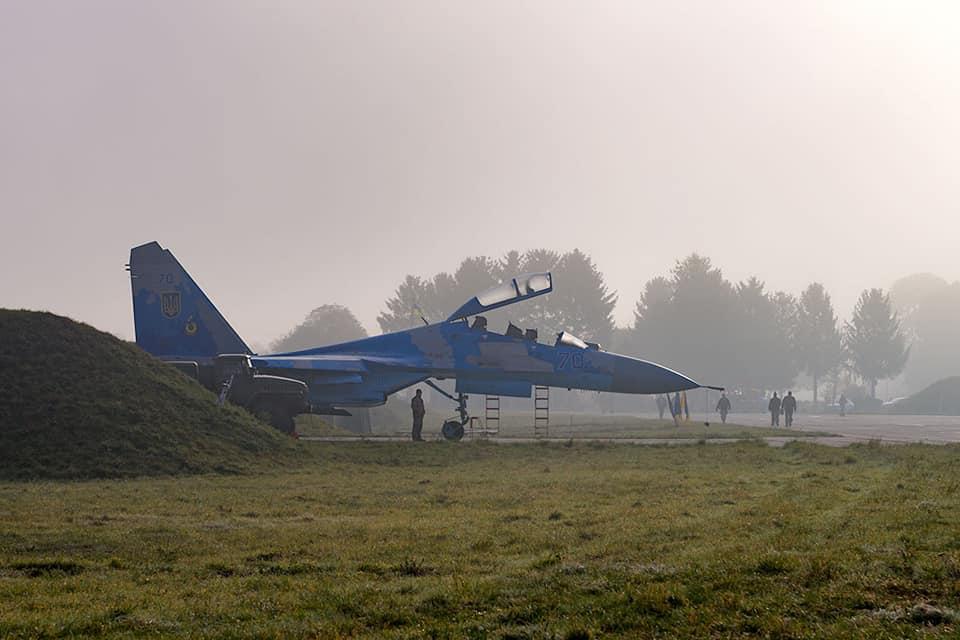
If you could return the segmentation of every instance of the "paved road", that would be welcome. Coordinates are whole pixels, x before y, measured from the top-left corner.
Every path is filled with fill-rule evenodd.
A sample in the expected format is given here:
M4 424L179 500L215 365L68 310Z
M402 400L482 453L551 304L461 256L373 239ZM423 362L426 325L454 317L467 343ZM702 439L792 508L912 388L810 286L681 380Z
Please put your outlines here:
M835 446L846 446L853 443L877 440L890 444L916 442L939 444L960 442L960 417L946 416L914 416L850 415L846 416L799 414L792 429L783 429L784 436L763 438L772 446L780 446L797 439ZM575 440L582 441L653 445L688 445L698 443L697 439L667 438L592 437L586 435ZM354 441L407 441L407 436L332 436L328 437L303 437L307 441L335 442ZM769 414L732 414L729 422L750 426L769 426ZM536 442L533 437L489 438L490 442L507 443ZM706 440L713 445L739 441L734 438L717 438ZM836 434L834 438L808 435L808 432L824 432ZM570 437L547 438L547 441L566 442ZM626 435L630 428L623 424ZM639 417L655 417L647 414Z
M864 441L875 439L892 442L921 442L941 444L960 441L960 416L936 416L848 415L844 417L837 415L797 414L792 431L822 431L840 435L850 439ZM769 414L733 414L728 418L731 422L751 426L769 426Z
M599 443L645 445L649 446L660 445L695 445L703 442L707 444L724 444L745 441L740 438L714 438L701 441L696 438L645 438L587 436L573 438L577 443ZM781 447L790 442L799 440L835 446L846 446L855 442L866 441L858 438L836 437L809 437L801 434L787 436L762 438L771 446ZM299 440L311 442L409 442L411 438L402 436L303 436ZM527 444L547 442L558 443L567 443L572 439L568 437L549 437L545 438L523 437L489 437L486 441L498 444ZM437 435L436 440L441 439Z

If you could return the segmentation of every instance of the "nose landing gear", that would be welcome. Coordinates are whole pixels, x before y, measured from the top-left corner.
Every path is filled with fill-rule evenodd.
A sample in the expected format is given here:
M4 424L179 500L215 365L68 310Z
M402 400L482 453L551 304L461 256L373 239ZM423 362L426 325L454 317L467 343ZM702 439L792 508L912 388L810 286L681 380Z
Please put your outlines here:
M466 405L468 397L462 393L458 393L456 397L448 393L430 380L426 380L425 383L442 395L448 398L457 404L457 409L458 417L448 419L442 424L441 433L446 440L453 441L458 441L462 439L465 433L464 427L469 421Z

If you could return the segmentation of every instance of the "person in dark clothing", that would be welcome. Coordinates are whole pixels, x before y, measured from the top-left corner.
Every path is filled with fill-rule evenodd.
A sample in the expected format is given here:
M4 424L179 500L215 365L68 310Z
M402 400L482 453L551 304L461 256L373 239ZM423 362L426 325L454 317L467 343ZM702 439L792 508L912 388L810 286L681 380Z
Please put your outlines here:
M771 426L779 426L779 419L781 408L781 400L775 391L768 404L768 409L771 415Z
M840 416L845 416L847 400L844 394L841 394L838 400L839 412Z
M681 417L682 410L681 405L680 392L675 392L674 397L671 403L671 413L674 420L675 426L679 426L679 421Z
M424 402L422 398L422 390L417 389L415 395L411 401L411 406L413 417L412 441L423 441L421 435L425 410Z
M793 423L793 416L797 408L797 402L791 391L789 391L782 401L782 407L785 420L785 427L791 427Z
M722 423L726 422L727 415L731 408L731 404L728 398L725 393L722 393L720 398L716 407L716 411L720 412Z
M662 395L658 395L656 398L656 403L659 415L659 419L663 419L665 410L667 406L667 399Z

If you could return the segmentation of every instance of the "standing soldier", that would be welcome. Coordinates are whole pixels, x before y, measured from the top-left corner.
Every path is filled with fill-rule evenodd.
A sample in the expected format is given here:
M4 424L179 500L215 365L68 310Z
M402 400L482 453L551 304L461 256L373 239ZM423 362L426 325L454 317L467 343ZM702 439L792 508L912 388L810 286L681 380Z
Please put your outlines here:
M791 391L788 391L787 395L783 398L782 403L783 412L785 417L785 427L791 427L793 423L793 416L797 406L797 402Z
M659 415L659 419L662 420L664 416L664 412L666 408L667 404L666 398L662 395L658 395L656 398L656 403Z
M722 423L726 422L727 415L731 408L731 402L723 391L716 407L716 411L720 412Z
M671 403L671 412L675 425L675 426L679 426L679 422L681 417L682 408L681 407L681 399L680 392L675 392L673 399Z
M417 389L415 395L411 401L411 406L413 417L412 441L423 441L421 434L423 423L423 418L425 414L425 409L421 389Z
M776 391L773 395L768 404L768 409L771 415L771 427L775 426L779 426L779 419L781 408L781 400L778 396Z

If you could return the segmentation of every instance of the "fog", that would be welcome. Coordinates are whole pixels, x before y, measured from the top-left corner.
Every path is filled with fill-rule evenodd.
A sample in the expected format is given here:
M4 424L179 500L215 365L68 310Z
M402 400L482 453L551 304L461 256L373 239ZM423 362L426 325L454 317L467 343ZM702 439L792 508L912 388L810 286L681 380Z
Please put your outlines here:
M0 6L0 306L55 310L126 338L133 337L129 282L123 268L131 246L155 239L175 253L244 338L263 345L287 332L319 304L338 303L351 308L369 332L377 332L376 315L405 275L452 270L468 255L500 256L509 249L581 249L591 256L619 297L615 320L628 325L645 282L693 251L709 256L731 281L757 275L772 289L797 293L813 280L823 282L844 319L862 288L887 287L910 272L933 272L951 281L960 277L956 253L960 188L960 7L950 2L470 2L167 2L5 0Z

